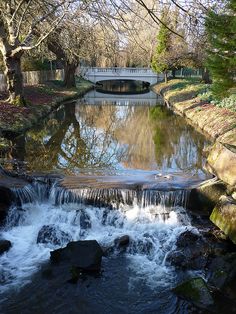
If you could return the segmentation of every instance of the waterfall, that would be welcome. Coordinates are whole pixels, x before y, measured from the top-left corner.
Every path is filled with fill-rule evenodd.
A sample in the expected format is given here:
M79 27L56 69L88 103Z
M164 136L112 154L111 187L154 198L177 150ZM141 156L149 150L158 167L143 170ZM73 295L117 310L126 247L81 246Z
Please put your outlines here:
M165 257L167 253L174 249L177 236L187 228L192 228L190 221L185 209L187 204L189 190L158 191L153 189L103 188L93 188L67 189L60 186L58 180L38 179L23 188L11 189L16 198L16 204L10 209L5 225L0 232L0 236L11 241L13 245L11 249L0 257L0 262L3 266L0 272L0 280L3 284L0 292L14 285L24 285L32 274L36 271L41 263L49 259L51 250L64 246L70 241L76 241L80 239L95 239L105 248L114 247L114 240L123 235L128 235L130 239L130 244L127 248L125 253L130 265L129 266L135 273L145 277L150 286L165 285L174 278L170 268L165 265ZM120 254L115 247L112 254Z
M170 207L181 206L186 208L189 194L189 190L175 189L177 190L169 191L146 189L131 189L107 188L103 189L99 188L91 188L69 189L61 187L56 183L52 188L50 192L50 198L52 203L55 203L55 205L61 205L67 203L71 203L88 204L96 206L109 206L112 208L119 208L120 204L127 205L137 205L142 207L146 207L152 205L161 205L164 207Z

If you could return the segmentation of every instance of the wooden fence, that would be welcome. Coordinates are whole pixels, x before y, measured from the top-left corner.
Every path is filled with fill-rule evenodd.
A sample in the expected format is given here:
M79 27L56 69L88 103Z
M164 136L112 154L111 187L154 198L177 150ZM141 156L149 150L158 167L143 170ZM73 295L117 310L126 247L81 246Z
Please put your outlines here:
M31 71L23 72L23 84L26 85L36 85L44 83L51 80L63 80L64 76L64 70L62 69L56 69L58 70L42 71ZM0 91L5 91L7 87L6 80L4 74L0 73Z

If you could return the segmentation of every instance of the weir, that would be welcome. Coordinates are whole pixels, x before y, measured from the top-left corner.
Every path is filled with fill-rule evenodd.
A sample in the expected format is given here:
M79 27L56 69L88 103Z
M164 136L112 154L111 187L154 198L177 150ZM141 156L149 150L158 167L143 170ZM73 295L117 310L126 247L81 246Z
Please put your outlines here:
M152 205L159 205L172 207L179 206L186 208L189 194L191 189L178 188L168 185L165 190L163 183L158 189L158 184L155 184L155 189L152 183L149 188L145 183L138 181L132 183L122 185L122 182L118 182L114 183L105 181L105 176L103 184L98 184L93 181L88 184L89 179L87 176L86 180L81 180L77 177L77 188L76 185L65 187L65 183L68 179L51 180L47 178L40 177L40 182L37 178L30 184L26 184L21 187L11 187L10 189L14 196L15 204L22 205L28 203L38 203L49 202L55 205L61 205L69 203L73 203L93 205L99 207L104 206L108 206L112 208L118 208L121 204L125 205L146 207Z

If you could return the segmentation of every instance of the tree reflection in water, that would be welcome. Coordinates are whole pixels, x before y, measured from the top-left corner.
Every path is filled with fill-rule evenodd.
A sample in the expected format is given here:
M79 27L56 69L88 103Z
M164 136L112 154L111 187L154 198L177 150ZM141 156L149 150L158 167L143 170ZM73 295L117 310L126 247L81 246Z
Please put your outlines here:
M11 157L26 162L30 171L49 171L62 170L67 173L103 171L127 169L132 169L174 171L190 169L194 174L203 168L202 151L206 142L203 137L195 131L181 118L174 115L163 106L152 107L148 106L135 106L89 105L83 104L79 101L63 106L40 126L28 132L23 136L15 139L16 149L12 151Z

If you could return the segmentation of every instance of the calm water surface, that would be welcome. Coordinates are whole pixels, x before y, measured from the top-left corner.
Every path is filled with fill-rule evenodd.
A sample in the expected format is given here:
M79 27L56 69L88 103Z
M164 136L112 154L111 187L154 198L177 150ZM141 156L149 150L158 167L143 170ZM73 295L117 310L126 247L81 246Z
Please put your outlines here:
M51 172L58 171L67 174L90 173L105 174L118 174L125 173L134 175L140 172L186 172L193 175L203 175L204 161L202 151L207 143L204 137L198 133L180 117L175 115L161 104L161 100L154 93L136 94L133 98L129 95L115 95L108 95L92 91L76 102L68 103L61 107L46 120L41 122L39 126L32 129L25 134L13 140L13 148L3 160L9 167L24 168L32 172ZM101 96L104 100L98 99L97 95ZM141 98L143 105L138 105ZM95 100L97 100L93 105L89 104Z

